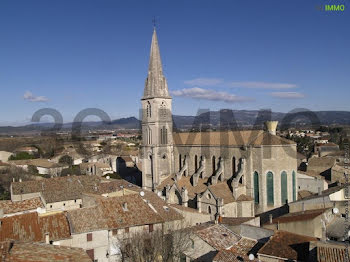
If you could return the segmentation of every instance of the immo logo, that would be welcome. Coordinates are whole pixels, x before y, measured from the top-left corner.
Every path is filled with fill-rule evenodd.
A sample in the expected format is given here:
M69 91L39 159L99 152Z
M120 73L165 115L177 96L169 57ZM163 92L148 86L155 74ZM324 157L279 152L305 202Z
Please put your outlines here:
M325 5L325 6L324 10L327 11L343 11L345 10L345 6L343 5Z

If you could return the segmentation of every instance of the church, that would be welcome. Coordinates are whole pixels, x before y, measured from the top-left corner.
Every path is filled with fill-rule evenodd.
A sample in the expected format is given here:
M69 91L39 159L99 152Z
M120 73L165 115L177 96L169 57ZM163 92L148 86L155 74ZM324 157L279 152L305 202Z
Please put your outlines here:
M256 214L270 210L296 200L298 188L296 174L297 168L296 143L276 135L277 121L269 121L265 123L266 130L230 130L195 132L174 132L172 118L172 99L169 93L166 79L163 73L161 59L156 30L154 29L152 39L148 72L142 99L142 147L140 152L142 165L142 188L155 191L169 203L196 209L200 212L210 214L212 218L223 217L251 217Z

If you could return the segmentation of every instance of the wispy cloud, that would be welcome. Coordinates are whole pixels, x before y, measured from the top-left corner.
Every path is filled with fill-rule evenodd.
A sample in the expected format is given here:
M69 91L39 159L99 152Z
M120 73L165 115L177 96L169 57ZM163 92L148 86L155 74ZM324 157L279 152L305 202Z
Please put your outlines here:
M297 88L297 84L285 83L261 82L257 81L232 82L226 81L222 79L218 78L197 78L190 80L184 81L185 84L189 86L194 86L201 87L208 86L227 87L234 88L232 87L242 88L246 88L267 89L288 89Z
M203 89L198 87L192 87L194 88L189 88L185 89L172 91L171 94L175 96L192 98L194 99L198 99L214 101L222 101L227 103L231 103L242 102L252 101L253 99L246 97L242 97L231 94L224 92L219 92L212 90Z
M43 96L37 96L33 95L30 91L26 91L24 95L23 96L24 99L31 102L47 102L49 99L47 97Z
M224 81L222 79L216 78L197 78L195 79L184 81L185 84L191 86L215 86L223 83Z
M298 86L294 84L284 83L279 83L261 82L231 82L226 84L230 87L241 87L248 88L267 89L288 89L295 88Z
M271 96L278 98L287 99L297 99L304 98L305 96L304 94L297 92L273 92L272 91Z

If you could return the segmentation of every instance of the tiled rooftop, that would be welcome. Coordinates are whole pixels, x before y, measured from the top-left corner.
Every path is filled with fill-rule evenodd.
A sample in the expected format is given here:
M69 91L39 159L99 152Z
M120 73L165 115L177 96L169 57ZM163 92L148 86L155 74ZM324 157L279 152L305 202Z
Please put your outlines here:
M45 242L45 234L49 233L50 240L57 240L70 238L70 233L68 221L66 218L65 214L61 212L53 214L37 215L39 214L35 212L7 217L0 219L1 228L0 229L0 241L13 240L28 242Z
M1 261L8 262L50 262L54 261L65 262L71 261L88 262L92 261L84 250L80 248L76 248L60 246L43 244L37 243L19 243L1 242L3 253L3 260Z
M307 210L298 212L290 213L287 214L274 219L272 221L273 224L280 223L287 223L292 222L309 220L313 219L327 211L327 209L318 209L316 210Z
M217 255L215 256L213 261L216 262L232 262L250 261L257 262L258 260L255 253L253 249L254 247L257 243L257 241L242 237L237 243L235 243L233 247L228 250L223 250L219 251ZM252 260L249 259L249 254L253 254L256 258Z
M145 192L144 198L137 194L131 194L122 196L105 198L106 197L97 197L96 202L98 206L95 207L71 210L66 213L71 224L73 233L78 233L87 232L99 229L113 229L129 227L141 225L153 224L182 219L182 216L168 205L153 192Z
M312 241L316 241L317 239L313 237L304 236L284 231L276 231L274 235L270 239L259 251L258 254L276 257L286 259L301 260L305 258L304 256L309 253L309 247L308 243Z
M240 236L236 234L224 226L219 224L205 224L208 226L193 227L193 233L195 234L215 249L218 250L226 249L230 248L236 244L240 239Z
M31 210L35 210L40 207L41 208L45 207L43 203L39 197L35 198L21 201L16 201L6 200L0 201L0 209L3 209L3 212L6 216L6 214L10 214Z
M317 248L317 261L320 262L333 262L346 261L346 249L345 251L346 246L342 244L328 243L316 242ZM350 254L350 250L348 250L348 254Z
M124 187L128 187L129 183L124 180L105 179L95 176L81 175L83 176L70 176L50 178L32 181L14 182L11 184L14 195L34 193L37 192L41 192L47 204L48 203L71 200L81 199L82 193L88 193L101 194L114 192L120 190Z

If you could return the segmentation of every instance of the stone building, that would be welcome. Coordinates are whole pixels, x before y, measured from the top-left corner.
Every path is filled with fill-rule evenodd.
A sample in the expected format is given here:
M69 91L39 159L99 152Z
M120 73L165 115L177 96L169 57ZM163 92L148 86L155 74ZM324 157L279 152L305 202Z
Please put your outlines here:
M144 189L158 191L169 203L178 204L198 209L202 212L211 213L213 217L224 216L254 216L255 212L262 212L296 200L298 187L296 177L297 163L295 142L276 136L277 121L270 121L266 123L267 131L257 130L201 132L189 132L185 133L173 132L172 123L172 100L169 94L166 79L163 74L162 66L156 31L154 30L152 40L148 73L145 85L144 94L141 100L142 106L142 148L141 152L142 166L142 185Z

